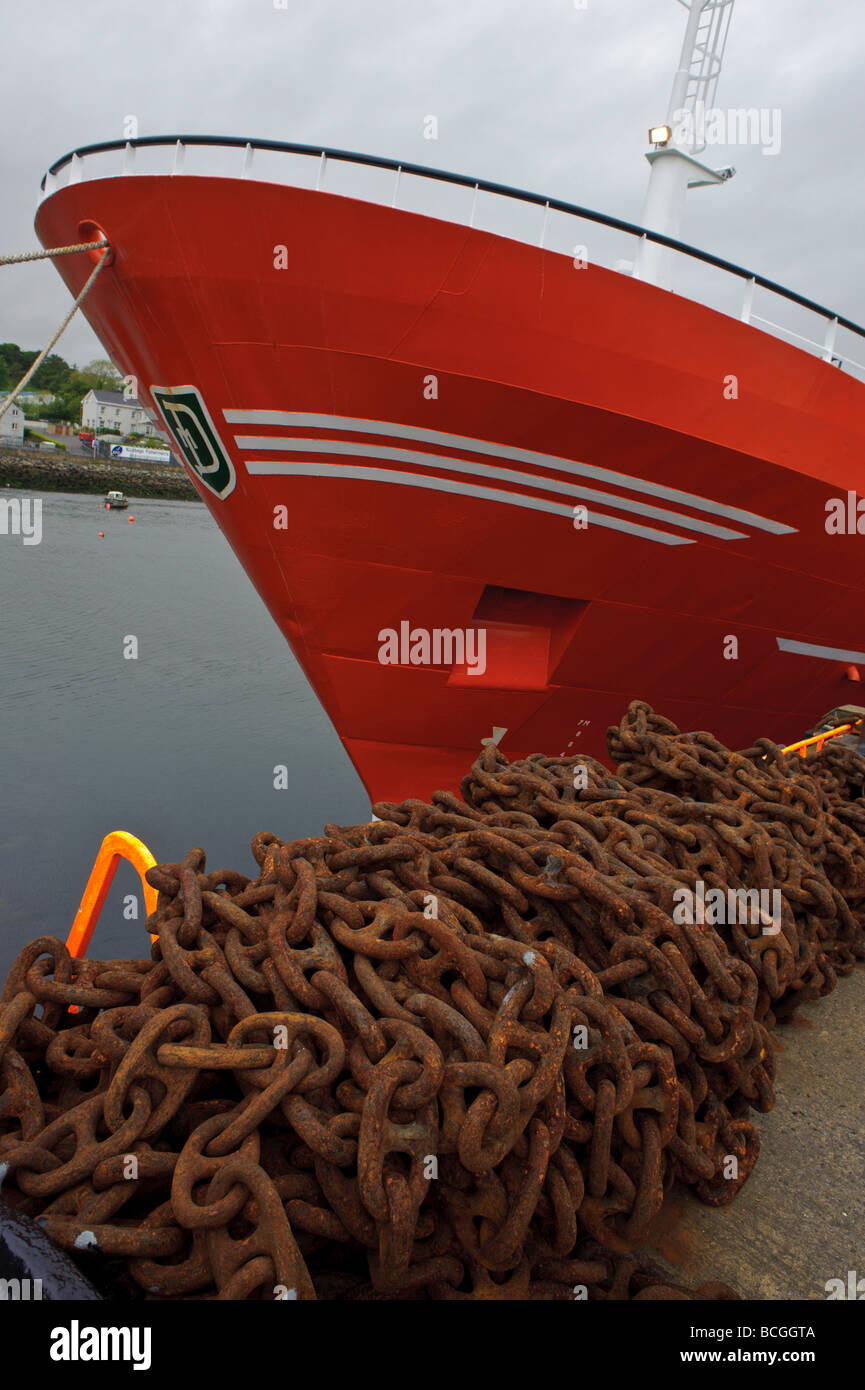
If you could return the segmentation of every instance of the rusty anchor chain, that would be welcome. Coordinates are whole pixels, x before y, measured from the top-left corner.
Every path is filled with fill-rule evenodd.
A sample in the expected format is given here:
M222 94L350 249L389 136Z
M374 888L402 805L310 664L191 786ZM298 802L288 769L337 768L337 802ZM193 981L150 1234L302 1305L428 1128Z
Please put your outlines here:
M207 870L203 849L147 871L159 898L145 927L155 937L150 960L75 960L58 940L40 937L17 956L0 999L0 1171L3 1198L41 1222L50 1237L94 1268L101 1260L137 1297L237 1299L519 1299L736 1297L725 1285L675 1286L637 1252L674 1180L714 1205L729 1203L754 1168L760 1143L748 1113L773 1106L773 1028L804 1000L826 995L865 953L865 855L861 757L836 742L804 762L767 741L733 754L708 733L687 735L639 701L607 735L614 770L585 758L585 788L574 789L576 759L536 756L511 764L489 744L454 794L374 807L378 821L289 842L261 833L251 842L259 876ZM676 903L700 888L778 894L773 921L682 919Z

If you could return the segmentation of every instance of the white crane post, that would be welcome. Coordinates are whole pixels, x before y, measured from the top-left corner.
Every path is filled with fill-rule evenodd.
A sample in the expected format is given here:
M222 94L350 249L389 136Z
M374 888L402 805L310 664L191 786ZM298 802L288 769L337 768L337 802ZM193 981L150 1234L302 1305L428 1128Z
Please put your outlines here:
M665 124L674 133L685 111L690 115L690 141L673 142L672 137L662 145L655 145L647 155L651 168L642 221L644 227L680 240L687 188L720 184L730 177L733 170L713 170L694 156L706 146L700 140L701 122L697 119L699 103L705 109L707 96L713 101L722 62L734 0L679 0L689 11L679 64L673 82ZM672 283L673 253L645 239L641 244L635 271L636 276L668 289Z

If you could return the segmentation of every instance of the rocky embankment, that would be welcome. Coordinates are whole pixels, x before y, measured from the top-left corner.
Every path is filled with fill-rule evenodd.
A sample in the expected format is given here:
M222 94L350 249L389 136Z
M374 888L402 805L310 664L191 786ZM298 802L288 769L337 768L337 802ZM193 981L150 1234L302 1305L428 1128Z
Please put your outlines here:
M0 449L0 488L8 486L31 491L57 491L105 495L109 489L118 489L131 497L192 501L200 500L180 464L155 464L124 460L97 460L25 450Z

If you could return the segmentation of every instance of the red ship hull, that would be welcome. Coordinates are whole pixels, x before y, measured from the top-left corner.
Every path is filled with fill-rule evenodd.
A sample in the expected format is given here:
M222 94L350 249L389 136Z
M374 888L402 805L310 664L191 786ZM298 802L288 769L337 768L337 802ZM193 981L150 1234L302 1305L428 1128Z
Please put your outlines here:
M689 730L709 728L735 747L766 733L783 743L798 737L824 712L858 695L847 671L864 657L862 537L827 532L827 501L865 492L865 386L830 365L734 319L632 278L476 229L333 194L226 178L135 176L72 184L45 199L35 223L44 246L64 245L103 229L115 253L85 303L88 320L147 406L162 404L193 481L297 656L374 801L455 788L484 739L496 735L510 758L536 751L604 756L606 728L637 695ZM382 664L382 632L485 631L485 670L453 662ZM171 391L194 387L228 464L208 474L185 443ZM56 263L71 291L79 292L92 266L83 253ZM585 505L589 524L576 528L574 508Z

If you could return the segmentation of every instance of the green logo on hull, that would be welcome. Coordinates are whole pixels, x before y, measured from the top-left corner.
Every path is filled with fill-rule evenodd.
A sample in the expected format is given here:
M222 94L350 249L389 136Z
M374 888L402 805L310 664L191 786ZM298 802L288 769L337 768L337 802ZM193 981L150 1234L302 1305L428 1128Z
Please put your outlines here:
M234 488L236 480L234 469L199 393L193 385L167 388L151 386L151 393L180 452L189 467L207 488L223 500Z

